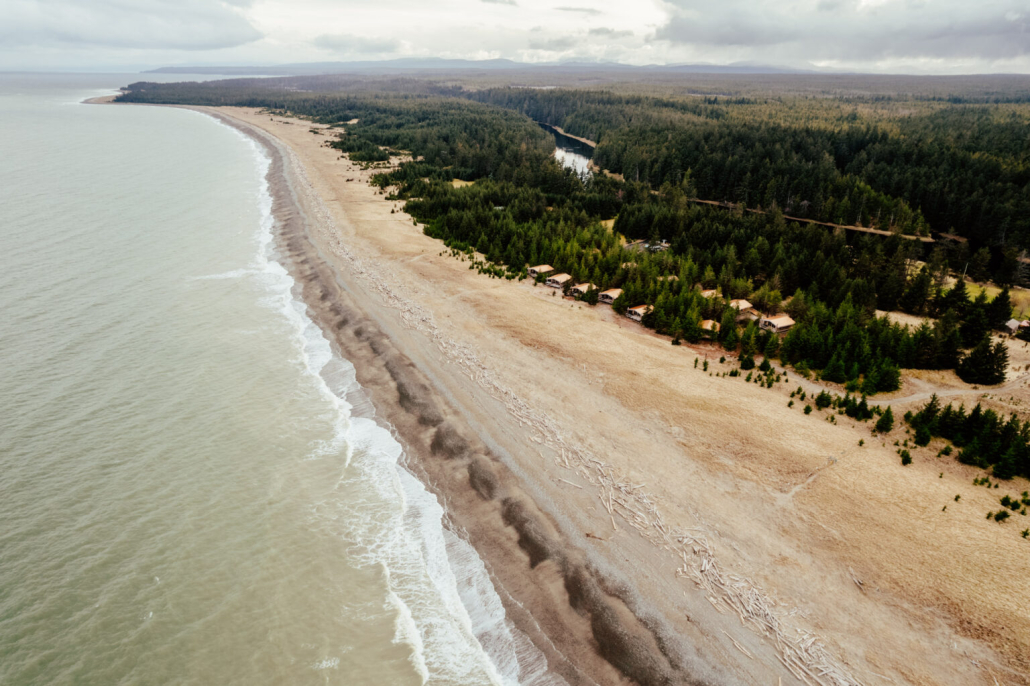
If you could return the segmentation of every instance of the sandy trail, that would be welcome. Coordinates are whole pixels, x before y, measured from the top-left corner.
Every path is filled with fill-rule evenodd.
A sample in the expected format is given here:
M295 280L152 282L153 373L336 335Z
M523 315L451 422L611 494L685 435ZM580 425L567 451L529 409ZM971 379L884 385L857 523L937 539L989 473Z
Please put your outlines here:
M934 457L934 443L903 469L888 440L870 440L870 427L786 408L796 377L772 390L695 369L696 350L678 348L602 307L590 308L553 296L551 289L491 280L452 258L364 182L369 175L328 149L309 124L245 109L217 109L282 153L284 178L304 210L285 239L313 313L360 370L377 408L404 439L415 472L446 502L454 524L478 548L517 623L569 683L638 683L1026 684L1030 663L1030 577L1024 571L1029 548L1014 526L984 522L1001 493L970 485L978 470ZM440 415L426 423L429 405ZM731 368L713 361L712 373Z

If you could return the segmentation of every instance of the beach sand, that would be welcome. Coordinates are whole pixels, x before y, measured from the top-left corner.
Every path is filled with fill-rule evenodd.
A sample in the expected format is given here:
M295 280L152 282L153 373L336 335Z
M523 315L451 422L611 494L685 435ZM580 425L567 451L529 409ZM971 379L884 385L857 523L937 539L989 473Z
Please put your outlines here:
M715 348L677 346L604 308L564 300L547 287L488 278L450 255L366 181L370 175L326 146L318 125L242 108L200 109L259 139L273 157L270 178L281 244L314 318L356 368L382 419L405 445L409 466L445 503L452 526L479 550L513 620L547 656L551 669L572 684L800 684L805 667L809 683L1027 684L1030 670L1030 576L1025 572L1030 546L1018 533L1030 518L1000 524L984 521L1000 495L1028 489L1020 479L993 491L971 484L980 471L935 456L937 445L913 451L914 464L903 469L892 442L905 439L904 428L875 439L868 425L786 406L796 378L770 389L701 371L694 358L708 358L712 373L731 369ZM1006 393L1029 395L1020 379Z

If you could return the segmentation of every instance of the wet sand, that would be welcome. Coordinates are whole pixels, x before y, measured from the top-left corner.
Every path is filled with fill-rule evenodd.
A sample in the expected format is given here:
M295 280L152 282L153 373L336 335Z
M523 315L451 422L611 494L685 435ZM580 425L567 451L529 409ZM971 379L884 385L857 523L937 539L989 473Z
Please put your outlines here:
M479 550L513 620L548 658L551 669L572 684L725 684L1026 683L1030 583L1023 569L1026 551L1013 527L984 527L983 511L996 507L996 492L970 486L975 469L918 454L912 468L901 468L890 442L871 440L868 426L845 420L836 425L786 407L791 384L771 390L710 375L693 366L695 356L707 357L719 371L716 350L679 348L601 307L591 308L556 297L551 289L490 279L450 256L366 182L369 175L326 147L310 123L243 109L205 110L258 139L273 158L270 180L281 245L314 318L356 368L381 417L405 444L410 468L445 502L451 525ZM940 511L958 492L963 503Z

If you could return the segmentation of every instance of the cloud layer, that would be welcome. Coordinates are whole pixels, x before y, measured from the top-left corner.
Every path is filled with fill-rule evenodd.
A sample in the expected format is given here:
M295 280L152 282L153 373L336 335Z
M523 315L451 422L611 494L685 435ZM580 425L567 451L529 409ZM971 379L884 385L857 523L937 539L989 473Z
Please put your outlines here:
M249 2L234 2L203 0L91 0L84 2L73 0L4 0L0 5L0 47L26 46L65 47L77 48L86 46L156 50L161 49L196 51L231 48L258 40L263 37L246 16Z
M389 6L364 0L0 0L0 69L80 67L84 65L269 64L354 58L433 57L476 59L505 58L523 61L617 61L632 64L734 63L745 62L801 67L817 66L858 71L954 73L1002 71L1030 73L1030 0L721 0L715 4L706 0L592 0L588 3L558 0L391 0Z
M1018 58L1030 54L1030 6L1023 0L815 0L809 3L772 0L724 0L717 4L688 0L670 0L667 4L671 17L654 33L654 39L695 48L751 50L791 61L875 62L890 59L915 60L996 60Z

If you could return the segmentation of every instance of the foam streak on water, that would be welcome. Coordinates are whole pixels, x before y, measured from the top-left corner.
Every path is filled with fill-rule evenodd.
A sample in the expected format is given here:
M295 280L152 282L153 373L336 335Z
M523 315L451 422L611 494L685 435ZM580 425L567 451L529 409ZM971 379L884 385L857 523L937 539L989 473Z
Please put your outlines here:
M306 372L310 375L336 416L333 440L317 445L310 459L346 454L345 466L350 466L355 453L358 460L343 478L360 482L368 498L363 502L345 504L343 538L353 542L353 559L381 569L388 588L388 607L396 613L394 641L409 646L411 663L423 683L472 684L524 684L560 683L546 675L546 660L532 645L512 628L480 557L469 544L443 526L444 513L436 498L402 465L402 449L388 429L378 424L372 415L357 416L345 398L360 398L365 395L357 383L353 366L334 352L328 340L309 317L294 280L275 258L270 192L264 183L259 201L262 217L256 272L273 295L268 301L290 321ZM249 137L262 179L270 166L267 157ZM238 270L229 274L248 275Z

